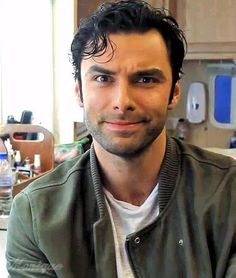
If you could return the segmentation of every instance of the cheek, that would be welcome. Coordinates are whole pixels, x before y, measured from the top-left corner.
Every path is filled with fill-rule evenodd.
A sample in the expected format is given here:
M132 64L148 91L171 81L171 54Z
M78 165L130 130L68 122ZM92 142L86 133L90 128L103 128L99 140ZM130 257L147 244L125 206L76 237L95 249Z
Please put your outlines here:
M84 101L83 101L85 113L89 113L90 115L94 115L96 116L100 111L104 109L105 106L104 101L98 94L87 94L85 98L84 96Z
M97 89L85 87L83 91L83 100L84 108L88 110L90 110L91 113L93 113L93 109L95 111L98 111L106 108L106 109L111 105L112 99L112 95L108 92L104 90Z
M141 108L148 113L152 111L156 114L161 114L167 110L169 99L168 97L164 97L160 95L162 94L157 94L159 95L154 95L153 97L145 98L139 103Z
M85 109L91 109L89 108L95 106L96 100L97 102L97 97L95 92L94 91L91 87L92 86L86 85L88 84L83 84L83 102Z

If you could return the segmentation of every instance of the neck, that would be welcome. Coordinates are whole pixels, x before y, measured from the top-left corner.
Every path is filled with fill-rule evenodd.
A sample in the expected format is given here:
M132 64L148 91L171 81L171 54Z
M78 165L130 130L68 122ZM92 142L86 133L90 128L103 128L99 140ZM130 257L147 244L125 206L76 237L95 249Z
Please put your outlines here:
M94 141L94 146L97 158L102 172L103 184L108 191L117 199L136 205L141 205L147 198L157 183L159 171L164 157L166 145L166 133L165 129L156 140L142 154L131 159L124 158L113 154L106 151L101 145Z

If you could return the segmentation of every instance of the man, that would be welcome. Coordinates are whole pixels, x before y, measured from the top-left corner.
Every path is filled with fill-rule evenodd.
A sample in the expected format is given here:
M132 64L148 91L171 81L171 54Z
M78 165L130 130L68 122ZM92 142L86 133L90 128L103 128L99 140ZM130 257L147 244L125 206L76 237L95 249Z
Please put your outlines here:
M182 277L195 278L218 277L235 277L236 229L235 217L236 207L236 162L228 158L208 152L196 147L184 144L176 139L167 137L165 126L168 110L175 108L180 96L179 81L185 50L185 39L174 19L140 1L130 0L104 4L91 16L82 22L72 44L72 57L75 70L76 90L80 105L84 108L86 125L93 138L91 149L79 158L62 164L51 173L36 181L14 199L9 226L7 250L8 269L11 277L121 277Z

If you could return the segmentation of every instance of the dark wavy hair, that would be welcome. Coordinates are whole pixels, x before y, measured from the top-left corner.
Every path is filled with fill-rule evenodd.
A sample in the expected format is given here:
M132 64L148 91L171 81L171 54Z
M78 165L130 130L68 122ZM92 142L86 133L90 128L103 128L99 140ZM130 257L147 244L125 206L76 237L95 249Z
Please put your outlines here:
M102 3L93 14L81 20L79 27L75 35L71 45L72 60L72 64L74 68L74 76L81 86L81 77L80 73L81 67L81 60L97 55L101 55L106 51L107 47L111 43L109 39L109 34L122 33L144 33L152 29L157 30L162 36L166 44L170 63L172 70L172 88L170 97L170 101L172 98L173 90L175 83L181 78L183 60L186 53L187 45L185 37L177 22L172 16L168 15L164 9L160 9L154 8L144 1L138 0L121 0L119 1Z

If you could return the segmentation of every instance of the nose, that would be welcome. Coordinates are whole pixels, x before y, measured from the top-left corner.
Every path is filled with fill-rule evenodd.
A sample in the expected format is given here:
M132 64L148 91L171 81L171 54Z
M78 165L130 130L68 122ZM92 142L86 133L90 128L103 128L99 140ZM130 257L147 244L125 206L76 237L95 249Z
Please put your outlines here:
M119 82L115 91L113 102L113 109L119 112L132 111L136 110L135 109L135 103L133 97L133 89L129 86L128 82Z

